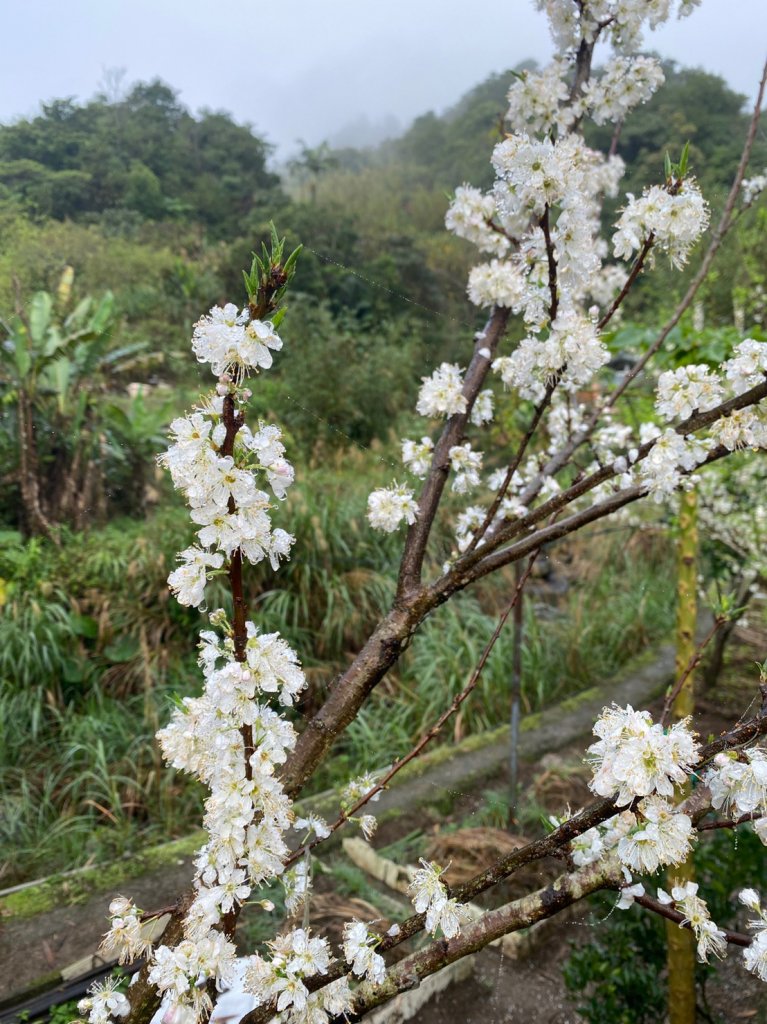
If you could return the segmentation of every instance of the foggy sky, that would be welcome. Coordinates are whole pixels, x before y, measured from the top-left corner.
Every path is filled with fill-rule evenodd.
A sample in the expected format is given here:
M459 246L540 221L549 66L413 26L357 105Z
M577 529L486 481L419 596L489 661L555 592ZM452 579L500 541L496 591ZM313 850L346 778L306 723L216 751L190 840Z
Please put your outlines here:
M282 157L294 149L298 137L313 145L363 117L372 123L395 119L403 127L425 110L441 111L491 72L504 70L529 57L544 63L552 53L544 17L526 0L327 0L82 0L0 0L0 37L4 56L0 64L0 122L38 113L40 102L69 95L85 101L103 86L108 69L125 68L124 86L159 76L178 91L187 107L228 111L276 144ZM680 23L675 20L645 38L646 46L687 65L702 66L721 75L737 90L753 98L767 47L767 0L704 0L702 7Z

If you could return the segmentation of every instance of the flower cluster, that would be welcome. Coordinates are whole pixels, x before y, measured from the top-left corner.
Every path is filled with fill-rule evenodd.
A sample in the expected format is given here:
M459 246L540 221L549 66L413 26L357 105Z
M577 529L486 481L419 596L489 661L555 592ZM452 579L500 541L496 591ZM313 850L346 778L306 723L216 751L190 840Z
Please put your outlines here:
M142 929L141 913L131 900L123 897L116 897L109 903L110 928L103 938L99 950L106 959L117 955L118 963L123 964L129 963L151 950L151 942L146 938Z
M751 178L743 180L741 184L741 192L743 203L750 206L761 194L767 187L767 173L762 173Z
M702 196L696 182L692 179L687 179L675 183L673 188L655 185L646 190L639 199L628 193L629 202L621 213L613 239L614 252L617 258L629 259L651 239L654 249L659 249L667 254L673 266L680 268L686 264L691 249L707 226L709 219L708 205Z
M711 920L705 900L698 896L698 883L688 881L685 885L672 887L671 896L662 889L658 889L658 898L661 903L668 905L674 903L675 909L685 916L679 926L689 925L693 932L697 941L697 954L700 962L707 962L711 952L720 959L724 957L726 952L726 934Z
M490 263L477 265L470 272L467 288L469 299L475 305L486 308L495 306L511 308L516 314L524 309L528 303L529 287L528 277L520 263L511 261L494 259Z
M82 1016L86 1016L91 1024L109 1024L110 1019L126 1017L130 1011L130 1005L124 994L117 989L118 982L114 979L107 979L103 982L96 982L90 987L88 995L78 1002L78 1010Z
M466 909L454 899L448 898L446 888L441 880L442 870L435 864L421 859L421 869L415 870L408 892L411 897L416 912L426 914L425 929L433 935L439 927L447 940L459 934L461 921Z
M767 372L767 343L748 338L736 346L732 357L723 364L724 373L734 394L739 395L764 382Z
M636 49L641 45L643 23L648 22L653 29L668 20L675 5L672 0L591 0L587 5L573 0L536 0L537 6L545 12L549 20L552 35L557 46L564 51L576 49L581 39L593 40L603 24L607 26L614 46L623 50ZM680 18L690 13L700 0L679 0L677 13Z
M744 751L740 758L734 752L720 753L715 757L713 765L706 774L705 780L711 791L713 807L738 816L749 814L756 815L755 830L763 840L767 839L767 751L760 747L753 747Z
M377 803L381 794L380 789L368 797L368 795L377 785L376 775L372 773L366 773L350 781L344 786L341 792L340 805L344 814L349 815L353 807L364 797L367 803ZM373 814L367 813L362 815L349 817L349 821L358 823L365 839L370 840L378 828L378 821ZM389 769L383 769L381 773L385 773Z
M660 503L677 490L684 481L684 474L688 474L704 461L710 447L710 442L704 438L698 438L693 435L683 436L670 427L660 435L639 468L640 482L645 485L656 502Z
M374 951L379 939L370 934L364 924L355 920L344 924L343 943L343 948L346 961L352 965L352 972L358 977L364 977L373 984L380 984L385 978L385 965L383 957Z
M368 519L373 528L389 533L394 532L403 521L410 525L417 521L418 507L411 490L404 486L395 484L388 488L378 488L368 496Z
M299 928L283 934L268 943L271 954L269 960L255 954L248 961L243 980L245 990L255 997L256 1007L275 1000L281 1022L310 1021L314 1024L323 1024L333 1016L344 1013L350 1008L351 994L345 977L312 994L304 983L306 979L327 973L331 960L327 942L324 938L312 936L308 930Z
M466 411L466 399L463 393L462 371L457 365L443 362L431 376L422 378L422 385L419 392L416 410L420 415L428 417L449 417Z
M677 723L667 730L653 722L648 711L636 711L629 705L624 709L615 705L604 709L594 727L594 734L600 738L587 749L594 772L590 787L597 795L615 798L618 806L627 806L636 797L644 797L654 793L669 797L673 796L675 785L683 783L698 757L698 746L686 720Z
M748 926L756 932L750 946L744 950L744 963L747 969L759 977L763 981L767 982L767 912L762 908L760 898L756 891L752 889L744 889L739 895L740 902L758 915L757 919L750 921Z
M678 418L687 419L696 411L705 411L716 407L722 400L723 390L719 377L706 365L691 364L661 374L658 381L656 407L658 414L668 421Z
M408 471L420 479L424 479L428 472L431 464L434 445L430 437L424 436L419 443L408 439L402 440L402 460Z
M257 486L257 475L262 475L276 498L283 498L294 477L293 467L286 461L279 427L261 424L255 434L243 423L231 439L231 454L224 454L223 449L229 429L224 421L224 405L227 400L233 406L240 393L235 389L231 396L215 395L202 410L171 422L170 432L174 442L158 461L170 470L175 487L184 494L191 508L190 517L200 528L196 534L202 547L193 546L180 553L181 566L170 574L169 584L181 604L197 606L201 603L209 569L221 569L225 557L239 549L252 564L268 557L275 570L280 560L288 555L294 539L285 530L272 528L269 495Z
M480 481L479 473L482 467L482 453L473 450L469 442L451 447L448 454L452 470L455 474L452 485L452 489L455 493L462 494L478 486Z
M492 226L496 211L493 196L484 194L479 190L467 185L457 188L445 218L446 227L456 235L473 243L481 251L501 256L507 252L510 243L503 232Z
M564 391L573 391L590 379L609 359L607 349L598 337L593 324L588 320L572 312L563 312L554 322L549 336L544 342L532 337L524 338L512 355L499 357L492 364L493 371L498 373L506 386L515 388L523 398L539 402L544 395L546 387L558 381Z
M282 343L271 322L251 319L247 309L240 312L234 304L229 303L223 307L215 307L195 325L192 341L192 348L199 362L210 363L212 372L218 377L228 373L237 378L247 374L252 370L267 369L272 366L273 358L270 350L279 351L282 347Z
M600 79L593 79L585 86L580 99L581 110L587 111L596 124L621 121L632 108L647 101L664 82L664 75L657 60L642 56L631 58L619 56L613 59Z
M649 796L639 801L635 826L617 843L617 853L621 863L631 870L641 873L653 873L663 866L683 863L691 851L692 823L688 815L677 811L669 802L658 796Z
M167 1000L169 1007L181 1007L188 1012L189 1020L198 1019L212 1009L212 1001L205 983L214 979L219 992L231 984L234 976L236 953L234 945L220 932L212 931L194 940L186 939L173 948L162 946L155 951L149 976L149 980Z
M509 106L505 117L515 131L524 131L547 134L553 127L563 131L569 127L575 115L568 103L569 91L566 80L567 72L566 62L561 59L556 59L540 72L523 71L516 76L509 89L507 97Z

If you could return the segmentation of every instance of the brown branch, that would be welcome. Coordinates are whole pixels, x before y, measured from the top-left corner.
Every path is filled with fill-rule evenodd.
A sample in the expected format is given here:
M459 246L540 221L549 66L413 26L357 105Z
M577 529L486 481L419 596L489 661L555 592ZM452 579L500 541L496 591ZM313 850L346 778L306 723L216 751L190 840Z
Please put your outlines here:
M681 927L692 930L690 922L686 920L684 915L670 906L648 896L635 896L635 902L645 908L677 924ZM752 937L733 931L722 929L728 943L742 947L749 947L752 943Z
M619 143L624 121L621 119L616 122L608 153L608 159L614 157L617 153Z
M392 766L377 784L366 793L350 808L342 812L334 823L329 827L331 836L348 821L364 806L386 787L400 770L421 754L423 750L438 734L444 725L460 707L475 689L488 659L512 610L518 603L525 583L532 570L538 551L531 555L526 569L517 584L509 602L499 618L498 622L479 659L465 687L456 695L451 703L428 731L424 733L412 749ZM330 836L325 836L306 844L292 854L285 862L286 868L298 860L309 850L314 849Z
M715 618L712 626L706 635L699 643L680 676L666 697L660 723L665 726L668 721L674 702L689 677L699 664L708 645L722 625L728 620L726 616L720 615Z
M734 829L743 824L751 822L764 816L763 811L753 811L745 814L734 820L718 820L710 822L702 823L697 826L698 831L704 831L724 829Z
M642 270L655 241L655 233L651 232L643 244L639 252L625 283L609 308L597 323L597 330L601 331L609 322L620 307L632 288Z
M494 352L507 326L511 310L499 307L493 311L483 331L476 336L474 352L464 379L463 394L466 400L465 412L452 416L447 420L433 453L431 466L419 499L417 520L408 531L400 569L397 596L399 602L418 589L420 585L423 562L429 537L447 479L450 467L449 452L462 438L477 396L486 378Z
M499 908L485 912L480 918L462 928L460 934L451 939L439 939L392 966L381 984L376 987L364 982L357 991L350 1014L332 1019L331 1024L361 1021L370 1010L400 993L418 986L422 979L450 964L481 949L501 937L551 917L591 894L605 888L617 888L622 877L620 866L616 861L591 865L560 876L549 885ZM246 1016L242 1024L250 1024Z
M550 207L546 203L544 213L539 222L544 236L548 268L548 284L550 295L549 318L552 325L556 318L559 300L558 295L558 287L557 264L555 250L550 231Z

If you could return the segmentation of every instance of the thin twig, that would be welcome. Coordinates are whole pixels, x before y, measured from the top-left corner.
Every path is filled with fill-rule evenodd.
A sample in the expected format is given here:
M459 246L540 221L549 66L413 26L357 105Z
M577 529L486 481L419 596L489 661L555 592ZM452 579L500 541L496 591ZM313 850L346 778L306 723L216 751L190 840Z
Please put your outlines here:
M691 925L684 915L670 906L648 896L635 896L636 903L673 922L684 928L691 929ZM722 929L727 942L742 947L749 947L752 943L752 937L738 932Z
M730 820L720 820L699 824L697 827L698 831L705 831L723 829L734 829L741 825L758 819L764 817L763 811L754 811L745 814L736 819Z
M555 250L550 231L550 208L547 203L539 223L543 233L545 242L548 267L548 284L550 295L549 320L552 324L556 319L558 308L558 289L557 266Z
M655 233L651 231L639 252L625 283L609 308L597 324L597 330L601 331L609 322L618 310L630 291L642 270L655 241Z
M365 805L386 787L397 773L409 763L420 755L429 742L434 739L448 720L460 707L474 690L489 657L512 610L518 603L526 581L529 576L539 552L535 550L530 557L525 571L518 580L510 600L499 618L498 622L479 659L465 687L456 695L451 703L428 731L424 733L410 751L396 762L385 774L380 781L358 800L353 806L342 812L333 824L329 826L329 835L333 834L355 815ZM313 849L326 840L329 836L324 836L304 845L293 853L285 862L286 868L298 860L304 853Z
M507 470L505 477L482 522L462 556L467 555L475 550L494 520L514 476L537 429L543 415L550 402L561 376L561 371L547 387L543 398L536 407L530 423Z
M699 664L703 654L708 645L722 625L727 621L727 616L720 615L715 618L714 623L706 635L698 645L682 673L667 696L661 717L660 723L665 726L668 721L674 702L691 674Z

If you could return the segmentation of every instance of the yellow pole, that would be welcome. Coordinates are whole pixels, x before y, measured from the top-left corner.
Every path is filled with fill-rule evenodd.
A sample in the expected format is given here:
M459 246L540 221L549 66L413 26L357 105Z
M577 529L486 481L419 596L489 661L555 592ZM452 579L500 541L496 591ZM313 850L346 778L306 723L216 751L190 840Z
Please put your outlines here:
M697 613L697 557L698 541L697 518L697 492L692 489L681 494L678 526L677 569L677 607L675 679L681 677L694 654ZM694 936L690 930L681 928L668 920L666 924L667 946L669 1024L695 1024L696 1016L695 966L696 961ZM676 721L691 714L693 710L693 673L690 673L675 700L672 709L672 719ZM691 857L685 864L670 869L667 876L669 889L695 879L694 863ZM689 787L681 796L688 795Z

